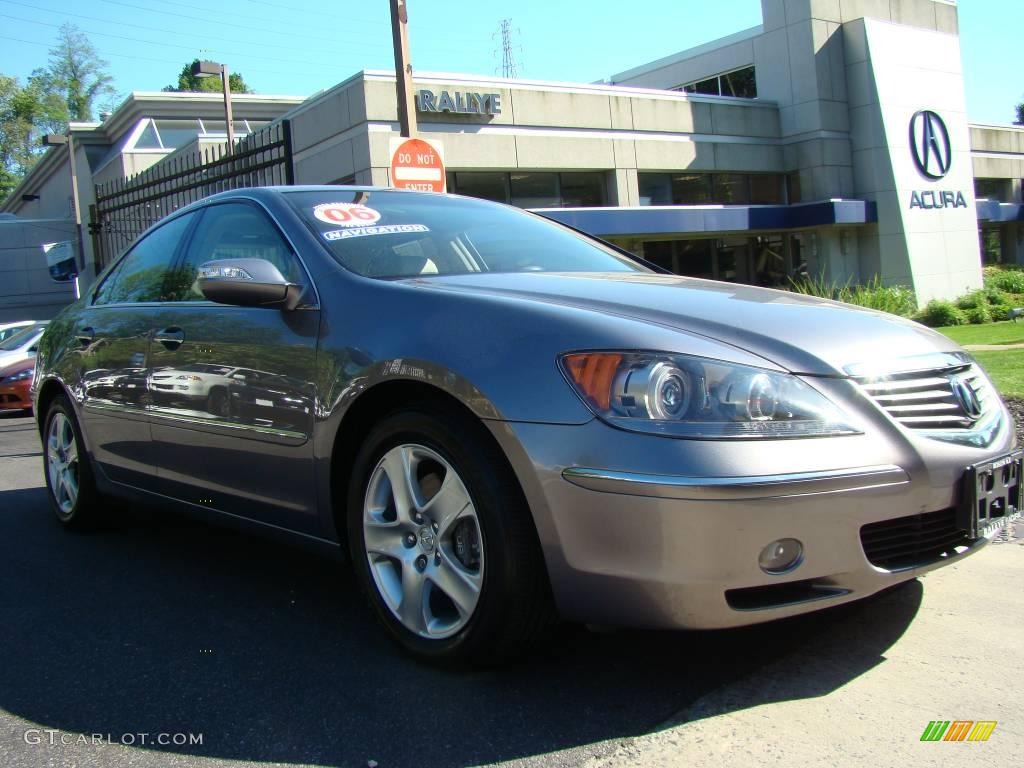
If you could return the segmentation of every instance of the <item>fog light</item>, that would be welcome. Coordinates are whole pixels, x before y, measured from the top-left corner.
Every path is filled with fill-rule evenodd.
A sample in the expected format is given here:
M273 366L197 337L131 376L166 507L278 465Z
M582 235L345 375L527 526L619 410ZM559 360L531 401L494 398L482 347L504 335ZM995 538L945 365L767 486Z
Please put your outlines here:
M801 541L791 538L784 538L772 542L763 549L759 557L759 564L762 570L769 574L781 574L792 570L798 566L802 560L803 548Z

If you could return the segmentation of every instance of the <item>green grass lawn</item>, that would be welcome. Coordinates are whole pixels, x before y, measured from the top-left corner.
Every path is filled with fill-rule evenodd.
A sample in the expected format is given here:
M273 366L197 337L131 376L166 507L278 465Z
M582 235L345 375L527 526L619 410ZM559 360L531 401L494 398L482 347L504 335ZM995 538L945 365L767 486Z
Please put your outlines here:
M1017 322L1008 321L976 325L969 325L945 327L935 329L960 344L1005 344L1024 343L1024 319Z
M1001 350L971 352L987 371L995 386L1003 396L1024 399L1024 349ZM1024 321L948 327L935 329L962 345L967 344L990 344L994 345L1024 343Z
M977 351L972 353L985 369L1002 396L1024 399L1024 348L1004 351Z

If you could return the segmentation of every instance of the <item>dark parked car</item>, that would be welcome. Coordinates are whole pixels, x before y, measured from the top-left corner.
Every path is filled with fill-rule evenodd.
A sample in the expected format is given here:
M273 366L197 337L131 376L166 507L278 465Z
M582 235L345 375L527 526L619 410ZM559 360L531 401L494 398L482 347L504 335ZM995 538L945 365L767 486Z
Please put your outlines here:
M527 212L479 200L370 188L296 187L225 192L173 213L146 233L52 324L42 340L33 390L45 451L46 482L58 519L69 528L90 527L103 510L102 493L175 503L178 508L346 552L383 626L406 648L422 658L490 660L519 652L540 640L556 618L605 624L676 628L731 627L797 614L863 597L974 552L1019 509L1021 459L1008 413L980 367L948 338L895 317L796 294L666 275L605 244ZM123 370L148 396L120 396Z
M2 367L0 367L0 410L16 410L27 411L32 408L32 400L30 394L30 387L35 365L35 357L29 357Z

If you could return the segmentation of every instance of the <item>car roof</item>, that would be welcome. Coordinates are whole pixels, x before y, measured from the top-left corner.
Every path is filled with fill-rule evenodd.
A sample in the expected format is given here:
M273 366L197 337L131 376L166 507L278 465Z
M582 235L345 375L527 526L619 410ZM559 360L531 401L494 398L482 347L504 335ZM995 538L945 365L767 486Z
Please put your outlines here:
M289 194L308 192L320 192L324 193L341 192L365 192L397 194L431 195L437 197L436 193L397 189L389 187L366 185L299 185L289 186L279 185L262 187L245 187L226 191L204 198L196 203L191 204L188 208L207 203L235 199L258 199L272 197L279 197Z

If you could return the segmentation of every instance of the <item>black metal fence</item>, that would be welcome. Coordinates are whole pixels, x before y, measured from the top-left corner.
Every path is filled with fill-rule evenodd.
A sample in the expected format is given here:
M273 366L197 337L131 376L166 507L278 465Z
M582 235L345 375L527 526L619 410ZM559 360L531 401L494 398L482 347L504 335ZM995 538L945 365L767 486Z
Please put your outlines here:
M219 192L249 186L289 185L294 183L290 122L286 120L268 126L241 139L232 154L226 155L226 145L209 146L200 153L186 153L170 157L157 165L130 178L96 185L96 203L90 206L89 232L92 240L95 267L97 272L108 264L152 224L181 207Z

